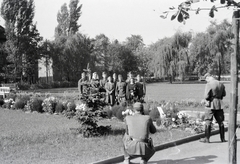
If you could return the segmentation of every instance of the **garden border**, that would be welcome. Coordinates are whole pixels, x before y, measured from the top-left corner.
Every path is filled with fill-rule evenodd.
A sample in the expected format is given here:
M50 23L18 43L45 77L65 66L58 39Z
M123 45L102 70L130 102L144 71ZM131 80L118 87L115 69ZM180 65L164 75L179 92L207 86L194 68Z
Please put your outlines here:
M155 150L158 151L169 148L175 146L183 144L189 142L195 141L199 139L204 137L205 134L203 133L199 134L198 134L191 136L187 137L177 140L170 142L165 143L155 146ZM124 161L124 156L122 155L120 155L118 156L106 159L99 161L91 163L93 164L98 164L115 163L119 163ZM213 131L212 130L211 135L213 135L219 134L219 129ZM229 130L228 129L228 127L225 127L225 131Z

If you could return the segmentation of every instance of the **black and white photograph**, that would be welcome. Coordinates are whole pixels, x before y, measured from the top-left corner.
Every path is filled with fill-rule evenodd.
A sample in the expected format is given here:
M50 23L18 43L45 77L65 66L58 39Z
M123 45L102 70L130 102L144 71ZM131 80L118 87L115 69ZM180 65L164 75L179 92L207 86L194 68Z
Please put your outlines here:
M240 57L240 0L0 0L0 164L240 164L240 107L239 103Z

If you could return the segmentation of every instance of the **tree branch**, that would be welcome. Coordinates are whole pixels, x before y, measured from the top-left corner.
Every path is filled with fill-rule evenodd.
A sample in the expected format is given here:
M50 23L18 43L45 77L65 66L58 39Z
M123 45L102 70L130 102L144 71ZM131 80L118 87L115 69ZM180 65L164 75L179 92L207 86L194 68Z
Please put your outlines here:
M227 8L234 7L234 10L239 10L240 8L240 3L238 3L233 0L220 0L221 4L224 4L220 6L216 6L214 5L210 8L202 8L192 9L191 6L192 3L196 3L200 1L201 0L188 0L184 2L183 2L179 5L177 9L174 7L169 7L169 10L163 12L163 15L160 15L161 18L166 19L169 13L174 12L176 13L172 15L171 20L173 20L176 18L181 23L185 23L185 19L186 20L190 18L189 12L194 11L197 15L202 10L209 10L209 16L213 18L214 16L214 12L217 11L222 8ZM211 2L214 2L214 0L211 0ZM225 4L227 5L224 5Z

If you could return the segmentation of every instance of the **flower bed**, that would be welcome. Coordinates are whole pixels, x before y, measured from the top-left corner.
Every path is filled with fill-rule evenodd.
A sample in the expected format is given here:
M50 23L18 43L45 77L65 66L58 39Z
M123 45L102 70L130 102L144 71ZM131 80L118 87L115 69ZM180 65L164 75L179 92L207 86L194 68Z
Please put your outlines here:
M21 100L18 106L24 106L22 110L30 112L36 111L40 113L57 114L61 114L69 118L75 118L79 122L80 126L79 132L83 134L84 137L96 136L103 135L107 134L111 127L104 126L106 127L98 126L97 124L98 120L102 118L109 118L115 117L122 121L126 115L130 115L132 111L132 107L125 104L116 105L111 108L102 101L96 95L91 97L92 96L86 95L80 100L76 100L67 99L63 97L55 97L50 94L38 95L40 94L31 94L29 95L12 95L6 99L2 105L2 107L10 109L16 109L16 103L14 100ZM199 133L203 132L204 128L204 116L191 117L191 116L179 110L179 108L184 107L203 107L204 103L202 102L197 102L191 99L187 99L189 100L184 100L172 102L162 101L158 102L150 101L144 103L144 114L150 115L150 116L155 123L158 128L176 129L187 130L191 131L191 133ZM25 97L23 101L21 97ZM27 96L31 97L28 100Z

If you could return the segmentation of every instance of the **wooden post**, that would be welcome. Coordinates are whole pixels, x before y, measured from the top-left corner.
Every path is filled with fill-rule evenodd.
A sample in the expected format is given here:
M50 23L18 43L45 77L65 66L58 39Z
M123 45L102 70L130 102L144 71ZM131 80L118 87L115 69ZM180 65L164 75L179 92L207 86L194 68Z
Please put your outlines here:
M236 133L237 112L238 96L238 72L237 65L238 67L237 57L239 53L239 10L235 11L234 10L232 22L234 37L234 44L233 42L234 49L234 53L231 54L231 81L230 100L230 105L229 118L228 137L229 160L229 164L237 164L237 159L236 155L237 150Z

